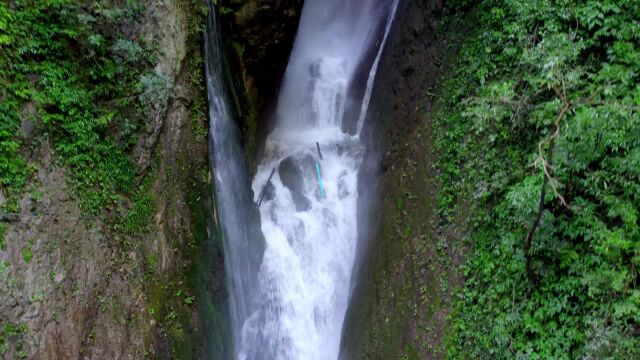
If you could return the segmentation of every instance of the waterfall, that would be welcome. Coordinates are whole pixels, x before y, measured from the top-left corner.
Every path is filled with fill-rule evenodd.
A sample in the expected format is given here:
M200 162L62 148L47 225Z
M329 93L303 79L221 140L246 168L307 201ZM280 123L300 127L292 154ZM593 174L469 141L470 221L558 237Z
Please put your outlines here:
M220 33L214 5L209 1L207 30L204 37L206 83L208 94L210 129L209 148L216 208L222 231L227 286L229 297L229 308L232 336L235 342L240 338L242 325L251 313L256 296L258 267L261 263L264 250L264 240L259 232L258 215L252 197L245 158L227 92L234 89L225 87L224 76L224 61Z
M357 237L357 175L364 150L359 134L367 108L380 56L399 0L306 0L291 57L284 77L275 115L275 128L266 140L264 154L251 185L228 93L234 89L225 87L224 58L214 5L209 1L208 27L205 36L205 56L210 124L210 155L217 212L222 232L233 344L230 356L238 359L333 360L338 356L341 331L348 302ZM255 203L261 195L259 213Z
M332 360L338 357L341 330L348 303L357 236L357 173L365 149L358 137L367 108L379 57L397 6L397 0L306 0L300 24L288 66L284 77L275 115L275 128L266 140L264 154L252 183L254 194L262 194L260 210L261 227L266 243L264 254L257 276L258 293L235 344L239 359Z

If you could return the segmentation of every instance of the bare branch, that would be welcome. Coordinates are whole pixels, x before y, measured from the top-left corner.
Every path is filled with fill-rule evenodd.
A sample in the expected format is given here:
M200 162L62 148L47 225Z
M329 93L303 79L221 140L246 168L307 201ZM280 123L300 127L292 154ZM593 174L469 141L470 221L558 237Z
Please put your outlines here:
M554 122L554 132L548 139L549 144L546 159L542 156L542 149L543 141L538 144L539 156L536 162L542 163L544 174L544 178L539 200L538 209L534 222L530 228L524 243L524 250L526 261L525 265L527 276L532 283L535 282L531 268L531 257L530 250L535 233L539 225L545 208L544 201L546 194L546 187L550 183L557 197L558 196L563 204L568 207L563 197L558 193L551 174L552 170L551 168L553 156L553 152L556 140L559 135L560 123L571 107L571 103L567 99L563 81L563 99L564 104Z

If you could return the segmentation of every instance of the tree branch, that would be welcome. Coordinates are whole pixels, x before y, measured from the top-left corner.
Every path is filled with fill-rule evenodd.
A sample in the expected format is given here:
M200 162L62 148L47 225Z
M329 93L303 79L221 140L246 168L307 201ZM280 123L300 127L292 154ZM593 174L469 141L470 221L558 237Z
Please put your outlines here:
M539 158L535 161L542 163L544 174L544 178L539 201L537 214L525 240L524 247L524 251L526 262L525 267L528 279L533 283L534 279L531 267L532 258L530 253L531 245L537 229L539 225L545 208L544 203L547 185L551 183L554 192L560 199L563 205L567 206L563 197L558 193L553 179L551 175L552 171L551 167L553 156L553 152L556 140L559 135L561 121L564 117L571 107L571 103L567 99L563 81L563 100L564 104L554 122L555 129L553 133L549 138L549 144L546 159L542 156L542 149L543 141L538 144L539 152Z

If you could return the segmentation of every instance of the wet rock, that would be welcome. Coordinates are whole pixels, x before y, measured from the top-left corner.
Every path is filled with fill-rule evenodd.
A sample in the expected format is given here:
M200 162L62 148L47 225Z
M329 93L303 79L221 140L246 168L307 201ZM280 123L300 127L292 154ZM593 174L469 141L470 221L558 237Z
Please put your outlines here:
M279 176L283 184L288 187L292 191L299 191L302 187L302 173L300 169L297 165L295 161L292 157L288 157L281 161L278 167Z
M281 161L278 167L278 172L283 185L287 187L290 191L297 211L307 211L311 206L311 201L303 194L304 186L304 178L302 169L293 157L288 157Z
M19 218L18 214L11 214L1 213L0 211L0 222L15 222L19 220Z
M346 178L348 175L346 171L343 171L340 175L338 181L338 195L341 200L345 198L351 194L348 190L348 186Z
M275 195L275 188L271 181L270 181L265 185L264 190L264 192L262 202L266 202L274 199Z
M28 102L24 107L22 112L22 116L23 120L20 126L20 130L24 138L26 139L30 138L36 128L36 124L35 120L37 117L37 110L33 102Z
M219 0L224 7L232 10L221 16L221 25L229 68L228 75L237 99L234 108L243 143L248 156L250 171L255 171L253 161L256 159L266 137L274 125L271 114L274 110L275 101L288 61L302 11L303 0Z
M298 24L303 3L303 0L248 0L240 2L231 2L228 6L234 10L232 40L244 49L241 54L242 68L246 71L243 75L245 84L250 85L256 89L259 109L273 98L279 82L284 72Z

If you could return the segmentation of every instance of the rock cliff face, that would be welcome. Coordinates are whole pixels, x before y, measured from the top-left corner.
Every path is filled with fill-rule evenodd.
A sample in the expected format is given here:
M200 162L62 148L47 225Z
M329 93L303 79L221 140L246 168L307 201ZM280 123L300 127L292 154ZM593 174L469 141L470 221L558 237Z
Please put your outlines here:
M147 178L155 202L153 220L148 230L138 235L126 234L99 217L89 218L83 215L65 180L65 174L72 170L60 166L46 137L27 156L37 169L38 197L28 193L21 200L19 217L8 224L5 239L7 246L0 254L3 266L0 270L0 317L4 323L0 356L6 358L63 359L98 358L102 359L141 358L148 356L196 354L200 346L194 334L201 335L196 305L185 306L182 296L174 302L175 280L200 261L186 250L189 246L201 247L207 240L206 231L196 213L204 208L208 194L206 183L207 159L206 137L196 135L196 129L206 129L205 119L192 118L191 108L195 102L203 99L188 77L188 57L199 56L198 38L187 29L187 20L195 10L175 0L156 1L145 9L139 32L148 42L160 44L156 67L178 90L167 102L166 111L154 113L148 120L133 153L140 178ZM167 351L171 343L179 340L190 344L183 350ZM193 284L179 284L187 296L195 296ZM158 319L156 313L173 314L171 320ZM161 302L153 298L160 292L170 300ZM183 326L183 333L175 336L169 332Z
M446 315L450 309L451 288L460 281L455 269L461 257L456 235L438 227L435 211L438 185L434 165L434 148L430 137L431 121L431 103L428 93L437 86L448 47L454 45L453 37L440 21L444 3L439 0L401 0L394 25L381 59L368 113L361 135L367 149L359 175L359 239L353 281L355 286L343 329L340 359L389 359L393 358L428 359L443 357L442 342L446 329Z

